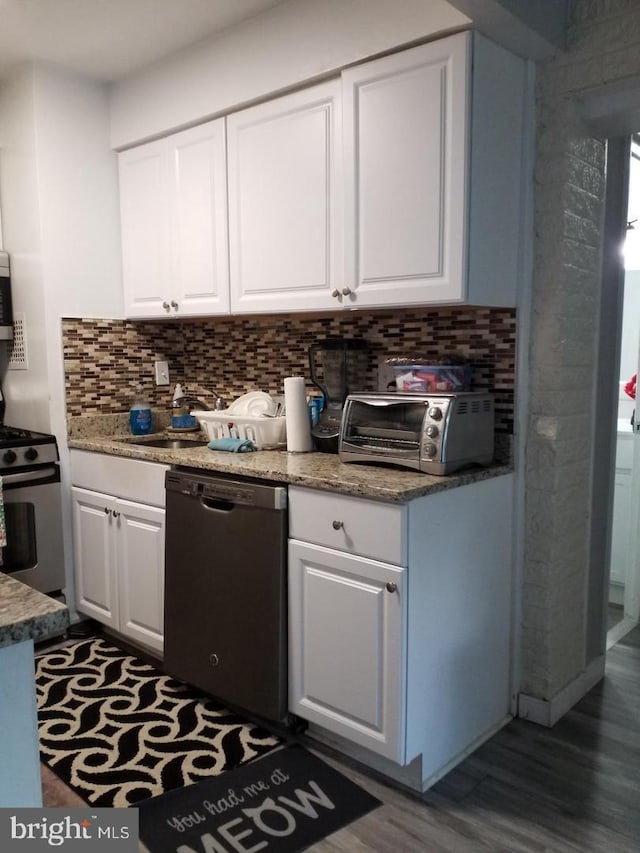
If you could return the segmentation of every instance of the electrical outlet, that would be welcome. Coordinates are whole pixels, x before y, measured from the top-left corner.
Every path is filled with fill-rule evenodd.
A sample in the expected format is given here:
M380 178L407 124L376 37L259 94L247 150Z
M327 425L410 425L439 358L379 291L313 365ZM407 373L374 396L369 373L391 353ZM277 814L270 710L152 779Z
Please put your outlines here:
M158 386L166 386L170 384L168 361L155 361L155 384Z

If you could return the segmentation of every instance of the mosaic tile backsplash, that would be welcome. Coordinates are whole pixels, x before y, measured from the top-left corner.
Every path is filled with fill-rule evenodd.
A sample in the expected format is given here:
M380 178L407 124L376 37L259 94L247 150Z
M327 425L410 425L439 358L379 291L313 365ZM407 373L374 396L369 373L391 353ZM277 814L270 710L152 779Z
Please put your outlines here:
M358 312L320 316L282 315L275 316L210 318L181 322L98 319L62 319L67 416L124 413L130 408L136 382L141 381L153 408L169 408L175 383L212 405L216 393L229 402L247 391L257 389L281 395L285 376L305 375L309 391L313 391L308 364L308 348L314 342L327 337L360 338L368 342L370 356L362 390L375 390L378 386L378 366L389 356L417 355L428 360L454 353L463 355L471 365L474 390L490 390L496 397L496 432L513 433L516 326L515 310L499 308L455 308L447 309L410 309L381 312ZM155 386L154 362L158 360L169 362L171 386Z

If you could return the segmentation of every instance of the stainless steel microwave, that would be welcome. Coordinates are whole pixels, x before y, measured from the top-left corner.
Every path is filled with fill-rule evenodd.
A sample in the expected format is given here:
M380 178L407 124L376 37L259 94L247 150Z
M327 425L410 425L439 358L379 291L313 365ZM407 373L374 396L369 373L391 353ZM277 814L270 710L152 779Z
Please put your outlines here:
M13 340L13 316L10 273L9 257L6 252L0 251L0 340Z
M494 403L492 395L484 392L454 392L450 393L384 393L350 394L345 401L339 441L339 459L344 462L380 463L401 466L433 475L445 475L472 464L488 465L492 462L494 450Z

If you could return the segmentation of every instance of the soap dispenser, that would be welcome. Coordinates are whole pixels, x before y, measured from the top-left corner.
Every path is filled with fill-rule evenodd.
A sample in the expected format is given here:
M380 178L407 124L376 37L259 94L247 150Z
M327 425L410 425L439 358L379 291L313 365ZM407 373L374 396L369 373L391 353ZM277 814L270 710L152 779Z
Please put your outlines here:
M184 394L181 384L176 384L173 398L171 406L171 428L179 430L193 430L196 426L196 419L190 414L189 409L184 400Z
M130 411L129 416L130 430L133 435L146 435L152 433L152 417L150 403L145 399L143 386L140 382L136 384L136 393Z

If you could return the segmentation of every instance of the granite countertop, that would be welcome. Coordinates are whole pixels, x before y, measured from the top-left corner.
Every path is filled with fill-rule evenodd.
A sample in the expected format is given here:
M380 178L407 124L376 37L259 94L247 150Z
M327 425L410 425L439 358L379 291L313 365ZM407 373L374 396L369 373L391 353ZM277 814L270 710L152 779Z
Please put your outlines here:
M69 624L69 615L67 606L35 590L10 576L0 572L0 648L31 639L38 641L44 639L50 635L63 632Z
M68 442L70 448L92 451L176 466L184 466L221 473L252 477L395 503L404 503L417 497L470 484L474 482L510 473L513 469L511 465L497 464L487 467L476 466L444 477L434 476L394 467L342 463L336 454L316 453L290 453L285 450L267 450L248 453L233 453L209 450L205 445L175 450L147 447L142 443L134 443L117 416L72 417ZM136 442L166 437L167 433L163 431L153 436L140 437ZM200 434L194 433L191 437L204 439Z

